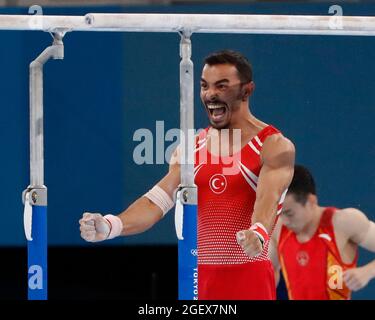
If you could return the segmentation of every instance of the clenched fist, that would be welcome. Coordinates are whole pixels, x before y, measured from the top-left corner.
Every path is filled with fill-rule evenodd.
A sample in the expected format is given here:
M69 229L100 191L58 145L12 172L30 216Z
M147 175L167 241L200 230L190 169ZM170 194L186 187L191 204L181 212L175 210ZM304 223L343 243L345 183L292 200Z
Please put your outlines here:
M349 269L344 272L343 279L346 285L349 289L353 291L357 291L361 289L366 286L371 279L372 278L371 274L371 270L369 270L367 265L364 265L366 266L350 269Z
M96 214L90 213L84 213L82 218L79 221L80 225L81 237L85 240L89 242L97 242L102 241L107 239L109 235L111 230L111 226L107 219L100 214L94 213Z
M237 232L236 236L238 244L239 244L247 255L251 258L260 255L263 249L263 245L257 234L252 230L244 230Z

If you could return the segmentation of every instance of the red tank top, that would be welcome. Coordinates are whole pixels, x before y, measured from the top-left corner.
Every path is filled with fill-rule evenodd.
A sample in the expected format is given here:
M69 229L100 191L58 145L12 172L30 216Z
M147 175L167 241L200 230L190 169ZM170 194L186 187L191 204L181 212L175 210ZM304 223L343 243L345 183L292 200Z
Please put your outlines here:
M345 264L342 260L336 242L332 220L336 208L329 207L324 210L317 230L312 238L308 241L304 243L299 243L295 233L284 226L282 227L278 244L278 251L281 267L288 291L289 299L298 300L345 300L350 299L351 292L345 285L342 276L345 270L356 266L358 257L358 251L352 264Z
M239 153L225 157L220 157L210 154L206 146L208 128L200 133L195 147L195 183L198 187L198 263L202 265L226 265L246 263L252 261L261 261L268 260L268 242L260 256L255 258L249 258L238 244L236 240L236 233L241 230L248 229L251 225L251 220L255 201L258 178L261 168L260 154L263 142L269 136L280 132L270 125L261 130ZM279 209L281 210L281 200Z

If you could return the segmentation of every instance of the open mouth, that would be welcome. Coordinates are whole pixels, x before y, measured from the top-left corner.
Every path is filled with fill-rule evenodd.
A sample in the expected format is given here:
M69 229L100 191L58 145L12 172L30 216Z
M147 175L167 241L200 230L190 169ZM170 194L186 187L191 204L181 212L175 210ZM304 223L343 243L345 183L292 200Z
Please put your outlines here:
M224 119L225 116L227 111L227 107L225 104L219 103L221 104L215 103L206 104L209 111L211 118L214 122L218 122Z

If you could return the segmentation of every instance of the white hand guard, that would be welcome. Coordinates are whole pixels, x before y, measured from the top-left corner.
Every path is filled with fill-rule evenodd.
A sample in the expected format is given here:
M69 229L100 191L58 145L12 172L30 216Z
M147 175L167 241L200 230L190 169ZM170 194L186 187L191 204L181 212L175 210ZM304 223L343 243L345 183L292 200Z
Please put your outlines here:
M100 214L84 213L82 219L79 220L80 225L81 237L85 240L89 242L97 242L105 240L109 237L111 229L111 225L107 219Z

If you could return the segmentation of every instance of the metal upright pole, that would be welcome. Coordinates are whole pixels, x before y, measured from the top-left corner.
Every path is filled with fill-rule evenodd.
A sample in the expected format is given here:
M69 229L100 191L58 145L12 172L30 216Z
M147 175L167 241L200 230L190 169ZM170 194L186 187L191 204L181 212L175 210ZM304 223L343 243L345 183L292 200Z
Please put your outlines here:
M181 32L180 53L181 58L180 67L180 116L181 138L181 183L177 192L176 203L176 229L178 238L179 290L179 300L194 300L198 299L198 277L197 260L198 256L197 245L197 188L194 182L194 87L193 64L191 57L191 31L185 30Z
M44 145L43 122L43 66L50 58L55 59L63 59L64 53L64 49L62 39L64 33L55 33L53 44L45 49L30 65L30 184L23 193L23 198L25 206L24 213L24 225L25 233L28 245L28 300L46 300L48 296L47 277L47 189L44 183Z

